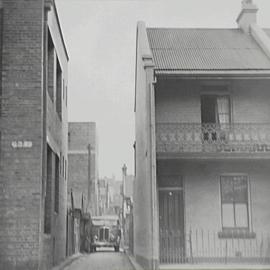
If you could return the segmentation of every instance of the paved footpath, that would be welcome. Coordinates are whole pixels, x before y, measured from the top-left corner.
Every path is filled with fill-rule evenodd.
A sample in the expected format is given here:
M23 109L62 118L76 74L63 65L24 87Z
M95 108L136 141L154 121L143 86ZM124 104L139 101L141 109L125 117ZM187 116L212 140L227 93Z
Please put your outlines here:
M129 260L126 254L122 252L115 252L111 250L106 249L108 250L103 250L93 253L81 256L80 258L75 260L69 265L64 268L64 270L134 270L134 269Z

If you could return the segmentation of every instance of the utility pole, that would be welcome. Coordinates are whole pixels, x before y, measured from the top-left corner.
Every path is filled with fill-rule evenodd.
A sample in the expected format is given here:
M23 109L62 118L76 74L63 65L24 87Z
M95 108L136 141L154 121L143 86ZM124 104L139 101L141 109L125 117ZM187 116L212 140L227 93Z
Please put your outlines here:
M91 170L91 144L88 144L87 149L88 147L88 207L89 205L91 210L92 207L92 197L91 195L92 187ZM90 214L93 215L93 213Z
M125 186L127 171L127 166L124 164L122 168L122 221L123 237L123 244L125 247L125 241L126 243L125 238L126 234L125 225Z

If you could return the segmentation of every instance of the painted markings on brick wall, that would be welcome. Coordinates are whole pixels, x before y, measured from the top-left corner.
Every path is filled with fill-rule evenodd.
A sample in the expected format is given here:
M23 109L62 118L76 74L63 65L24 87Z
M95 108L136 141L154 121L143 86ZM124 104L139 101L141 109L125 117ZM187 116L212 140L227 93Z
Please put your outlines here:
M12 141L11 146L14 148L31 148L33 144L32 141Z

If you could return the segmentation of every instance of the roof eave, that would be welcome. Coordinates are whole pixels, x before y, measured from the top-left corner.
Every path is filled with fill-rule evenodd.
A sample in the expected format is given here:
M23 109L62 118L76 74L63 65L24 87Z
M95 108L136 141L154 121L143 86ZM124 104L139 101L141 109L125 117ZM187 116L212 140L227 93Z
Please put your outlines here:
M167 70L155 69L155 74L156 76L160 76L175 77L175 76L180 77L195 78L193 77L200 78L247 78L253 78L251 79L259 78L270 79L270 69L268 70Z
M67 60L68 62L69 60L69 56L65 41L63 34L62 28L61 26L59 17L57 8L54 0L53 2L53 7L55 15L59 30L60 34L61 41L63 46L64 50Z

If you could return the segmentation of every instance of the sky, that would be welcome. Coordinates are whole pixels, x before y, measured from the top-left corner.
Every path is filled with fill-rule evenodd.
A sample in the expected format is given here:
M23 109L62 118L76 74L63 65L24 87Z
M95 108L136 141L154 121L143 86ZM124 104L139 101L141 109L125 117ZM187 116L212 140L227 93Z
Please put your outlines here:
M99 155L98 153L99 177L115 175L120 181L121 177L121 169L124 163L128 166L128 174L134 174L134 155L133 146L135 139L134 106L135 78L136 26L138 21L144 21L147 27L213 28L237 28L236 19L241 9L241 0L55 0L65 41L69 55L68 98L68 115L69 121L83 122L94 121L97 125ZM258 24L262 27L270 28L270 0L253 0L259 9L257 17Z

